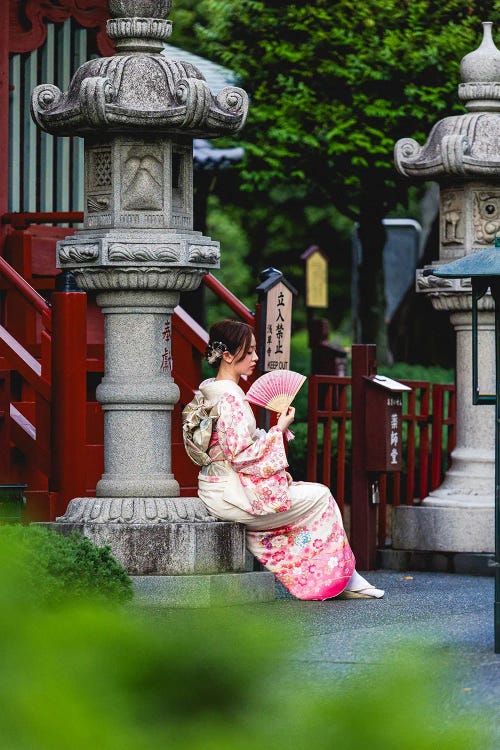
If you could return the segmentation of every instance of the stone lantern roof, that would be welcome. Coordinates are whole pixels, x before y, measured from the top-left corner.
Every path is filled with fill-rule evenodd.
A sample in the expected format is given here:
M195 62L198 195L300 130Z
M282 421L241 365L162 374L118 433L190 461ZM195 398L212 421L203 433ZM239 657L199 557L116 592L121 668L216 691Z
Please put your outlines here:
M171 22L165 18L171 8L172 0L108 0L111 17L107 25L107 34L114 40L117 55L88 61L77 70L66 93L62 93L55 85L45 84L34 88L31 105L33 117L41 128L56 135L88 135L98 131L121 132L143 130L156 133L181 134L209 138L237 132L244 126L248 109L248 97L243 89L230 85L213 95L204 76L196 66L189 62L169 59L162 54L165 42L171 34Z
M424 146L420 146L414 139L406 138L399 140L395 147L395 161L398 171L405 176L414 178L433 179L450 176L466 179L482 177L497 176L500 168L500 52L493 42L490 22L483 22L483 40L478 48L464 57L461 62L461 83L458 88L458 96L468 110L466 114L447 117L439 121L432 129Z

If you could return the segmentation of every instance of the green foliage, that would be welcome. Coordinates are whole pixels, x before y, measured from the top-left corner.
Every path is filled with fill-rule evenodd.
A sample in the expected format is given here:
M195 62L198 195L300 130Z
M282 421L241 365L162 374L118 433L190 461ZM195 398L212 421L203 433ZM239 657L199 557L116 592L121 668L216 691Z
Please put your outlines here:
M445 116L464 112L457 95L460 59L481 41L481 20L500 21L500 5L494 0L446 0L442 2L387 0L348 0L283 3L279 0L205 0L195 7L193 0L176 0L177 14L189 11L191 36L185 24L176 43L182 43L234 71L252 99L248 121L239 139L247 155L238 173L234 168L216 186L225 203L243 207L242 228L249 238L248 265L255 270L274 264L300 289L300 253L312 243L320 245L328 254L332 271L331 320L335 328L342 324L349 306L350 245L349 238L353 220L359 222L363 259L359 274L360 324L362 342L378 342L381 361L385 357L381 332L385 329L382 269L382 251L385 238L380 219L408 206L409 181L397 175L393 161L393 144L402 137L412 137L423 143L435 123ZM302 325L305 316L299 304L295 313ZM340 216L351 220L347 233Z
M189 51L196 54L200 54L199 48L196 38L195 29L198 23L208 24L209 17L204 0L174 0L169 16L173 24L173 35L170 41L175 46Z
M214 274L238 299L250 309L254 309L256 301L255 289L259 281L252 272L251 268L245 262L249 250L247 238L241 227L241 210L235 207L230 211L224 209L216 195L211 195L209 201L207 223L207 232L221 243L223 258L220 268ZM218 320L228 317L235 317L234 313L212 292L207 289L206 294L206 320L207 328Z
M337 747L347 750L400 748L420 750L489 750L488 738L479 717L470 711L466 717L443 717L442 689L453 682L449 664L440 652L413 652L398 645L399 658L380 656L385 666L368 681L365 674L340 682L320 683L297 671L289 655L294 636L279 617L279 608L270 625L248 612L248 608L160 611L139 616L128 609L117 610L63 599L56 611L48 602L36 610L36 618L13 593L11 571L0 565L0 705L0 733L3 747L13 750L87 750L95 745L102 750L149 750L155 746L180 750L252 750L256 747L284 744L292 750L311 746L321 750ZM31 590L27 565L20 564L16 584L23 590Z
M76 533L65 536L38 526L5 525L0 527L0 565L5 580L9 581L13 597L17 600L44 605L58 605L69 597L76 599L98 599L108 602L125 602L132 598L131 581L123 567L112 556L109 547L96 547L87 539Z
M396 362L390 366L384 366L380 368L380 373L396 380L412 380L427 381L433 384L443 384L454 383L454 370L438 367L427 367L419 365L412 365L400 362Z
M461 57L476 47L480 39L482 18L498 22L500 14L495 1L451 0L437 4L422 0L410 3L393 0L369 0L365 2L318 0L312 3L301 0L283 5L281 0L235 0L207 0L204 4L205 23L201 22L197 35L210 55L236 72L251 97L250 116L243 134L248 158L242 173L245 190L262 191L281 184L295 184L321 202L321 195L353 218L359 214L360 196L376 185L382 186L385 201L395 205L403 185L396 178L392 155L395 139L406 136L424 140L435 121L446 114L463 111L456 94Z

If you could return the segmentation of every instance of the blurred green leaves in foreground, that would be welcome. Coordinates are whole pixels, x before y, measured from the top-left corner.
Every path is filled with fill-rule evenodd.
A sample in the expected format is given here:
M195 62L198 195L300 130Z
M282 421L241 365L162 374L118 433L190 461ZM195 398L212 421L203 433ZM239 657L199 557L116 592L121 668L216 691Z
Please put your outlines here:
M90 596L47 598L33 596L35 580L42 590L50 573L18 539L0 534L0 742L2 750L149 750L160 747L188 750L237 750L285 746L291 750L361 750L484 750L489 746L478 721L456 717L452 722L443 718L442 699L453 680L440 654L405 651L352 678L315 682L312 664L304 675L288 659L291 651L300 650L300 638L280 623L278 608L272 626L240 606L207 610L170 610L152 613L95 600Z

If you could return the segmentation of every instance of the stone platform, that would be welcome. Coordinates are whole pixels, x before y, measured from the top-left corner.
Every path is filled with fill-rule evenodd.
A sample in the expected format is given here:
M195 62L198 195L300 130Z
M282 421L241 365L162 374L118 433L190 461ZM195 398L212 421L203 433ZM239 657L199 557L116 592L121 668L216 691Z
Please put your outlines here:
M494 508L421 506L400 506L394 509L392 537L393 549L444 552L492 553L494 549Z

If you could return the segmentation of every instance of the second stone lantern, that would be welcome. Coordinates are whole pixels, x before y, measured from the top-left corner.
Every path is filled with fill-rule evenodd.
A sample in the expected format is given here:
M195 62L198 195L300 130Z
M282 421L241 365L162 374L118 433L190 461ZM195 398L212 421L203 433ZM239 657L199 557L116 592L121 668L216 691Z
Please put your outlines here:
M440 186L440 241L438 265L491 246L500 228L500 53L492 39L491 22L483 23L483 40L478 49L465 56L461 62L461 80L457 94L468 112L444 118L434 126L424 147L408 137L398 141L395 148L395 161L399 172L407 177L437 181ZM456 333L456 387L457 401L456 446L452 454L452 463L441 486L431 492L421 505L394 509L393 546L399 549L445 552L492 553L494 548L494 407L487 406L480 410L473 407L471 389L472 308L470 279L439 279L434 276L424 276L422 270L417 272L417 289L428 294L435 309L448 311ZM484 393L495 393L495 352L493 300L489 294L482 299L478 317L480 345L480 390Z
M167 59L160 53L171 32L170 0L109 0L108 36L115 42L116 55L88 61L75 72L67 93L50 84L37 86L32 95L32 115L42 129L59 136L82 136L85 141L85 198L84 229L57 244L58 267L72 271L81 289L95 292L105 319L105 373L96 393L104 411L105 469L94 498L72 499L64 516L55 523L62 530L77 528L98 543L107 543L131 574L161 576L234 572L243 569L244 539L236 524L219 524L209 517L198 498L183 499L171 468L171 412L180 395L172 376L171 317L181 293L197 288L204 273L219 266L219 244L193 229L193 137L208 138L237 132L245 122L248 106L247 94L238 87L228 87L213 96L202 74L190 63ZM168 589L172 604L178 587Z

